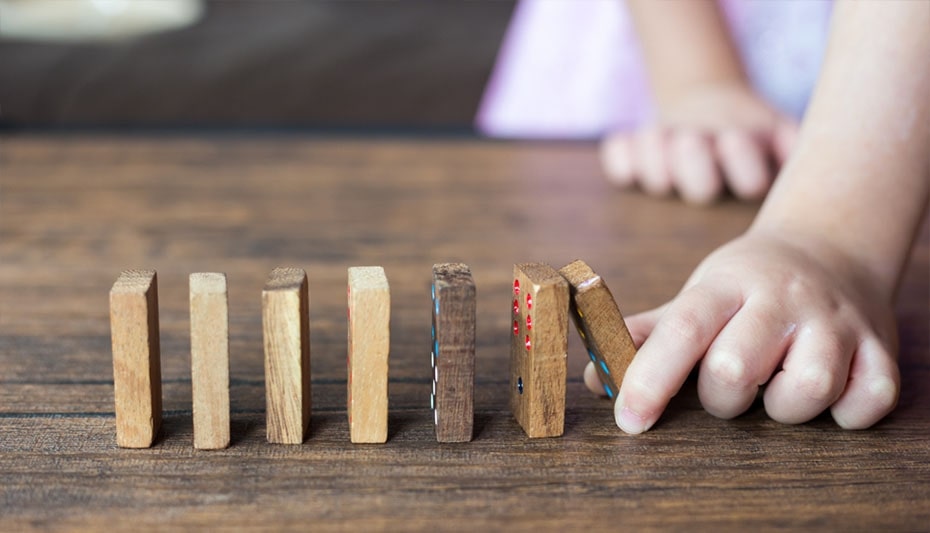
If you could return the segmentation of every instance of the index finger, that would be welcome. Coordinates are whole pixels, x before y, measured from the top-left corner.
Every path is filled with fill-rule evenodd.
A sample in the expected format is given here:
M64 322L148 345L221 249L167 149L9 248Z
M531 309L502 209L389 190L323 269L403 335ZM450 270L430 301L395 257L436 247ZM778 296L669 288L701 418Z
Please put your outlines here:
M678 392L691 370L704 355L714 339L724 326L742 305L741 294L734 283L723 283L712 285L700 283L683 291L669 305L640 349L626 372L615 403L615 416L618 426L627 433L636 434L645 431L654 425L672 397Z

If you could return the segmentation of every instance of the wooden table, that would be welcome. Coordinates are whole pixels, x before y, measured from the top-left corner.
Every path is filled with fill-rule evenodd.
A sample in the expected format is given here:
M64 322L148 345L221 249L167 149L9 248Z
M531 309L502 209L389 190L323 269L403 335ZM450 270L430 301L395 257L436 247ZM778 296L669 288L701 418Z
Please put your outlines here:
M557 266L584 257L606 278L626 313L649 308L672 296L700 258L747 227L756 207L730 203L703 209L612 190L599 176L595 147L588 144L495 143L464 138L339 138L309 135L7 135L0 139L0 530L61 528L120 529L221 526L279 529L527 530L548 529L736 528L927 529L930 525L930 357L928 348L930 236L925 225L903 286L898 308L902 345L903 393L899 409L871 431L843 432L826 416L799 427L770 422L759 404L735 421L718 420L701 410L693 382L686 385L654 430L637 437L624 436L613 423L611 403L588 394L580 378L586 359L574 332L570 342L566 430L562 438L528 440L508 411L509 288L512 263L539 259ZM165 420L162 436L151 450L116 448L107 293L121 269L151 267L159 272ZM265 443L260 293L268 272L278 265L305 267L310 278L313 412L309 439L300 447ZM478 348L476 380L476 439L468 444L437 444L429 410L429 279L433 262L462 261L471 264L478 288ZM346 267L383 264L393 287L389 441L383 445L351 445L345 415ZM225 271L230 282L232 446L224 451L195 451L192 436L187 275L196 271Z

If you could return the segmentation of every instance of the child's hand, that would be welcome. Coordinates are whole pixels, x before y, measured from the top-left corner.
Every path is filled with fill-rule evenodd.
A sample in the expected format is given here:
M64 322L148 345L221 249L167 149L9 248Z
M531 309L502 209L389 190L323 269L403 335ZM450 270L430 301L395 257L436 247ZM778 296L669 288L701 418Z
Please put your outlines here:
M754 229L711 254L697 269L675 299L656 309L629 318L628 326L637 343L646 338L625 376L614 407L617 423L627 433L639 433L651 427L687 378L692 368L699 363L698 393L705 410L721 418L733 418L749 408L764 385L764 406L771 419L795 425L812 419L828 408L841 428L856 429L872 426L894 408L899 394L899 373L896 361L897 342L891 291L880 287L854 261L818 240ZM584 380L596 391L601 391L593 368L587 368Z
M739 198L753 200L761 198L766 194L778 169L787 157L797 133L797 126L793 119L776 111L748 87L741 83L721 83L692 89L664 105L658 124L635 132L608 136L601 144L602 164L609 180L623 187L638 185L650 195L666 195L675 190L687 201L693 203L708 203L722 195L725 186Z

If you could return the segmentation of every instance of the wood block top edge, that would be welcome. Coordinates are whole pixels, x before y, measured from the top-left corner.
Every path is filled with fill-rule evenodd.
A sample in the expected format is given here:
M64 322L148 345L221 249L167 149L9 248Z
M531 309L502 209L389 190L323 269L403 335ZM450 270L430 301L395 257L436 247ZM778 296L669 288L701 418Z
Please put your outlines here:
M151 269L132 269L121 272L111 289L110 294L146 293L151 287L157 278L156 271Z
M355 267L349 267L347 271L348 283L354 290L389 290L389 283L384 270L382 266L357 266Z
M225 273L207 272L209 273L193 273L189 275L190 293L203 294L227 293L227 277Z
M268 279L263 289L263 292L299 290L306 282L307 278L306 273L303 269L291 267L276 267L269 275Z
M576 260L559 269L559 273L567 280L574 290L579 291L583 291L589 288L603 283L602 279L587 263L582 260Z
M568 286L568 282L561 274L546 263L521 263L513 265L515 270L514 274L522 273L524 277L538 287L555 286Z

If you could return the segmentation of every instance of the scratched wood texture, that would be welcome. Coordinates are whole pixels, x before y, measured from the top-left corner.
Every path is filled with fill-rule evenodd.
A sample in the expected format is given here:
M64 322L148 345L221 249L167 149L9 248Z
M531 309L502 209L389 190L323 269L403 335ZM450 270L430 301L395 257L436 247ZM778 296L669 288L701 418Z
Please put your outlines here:
M25 134L0 136L0 530L197 528L206 526L314 530L551 529L696 528L925 529L930 522L930 286L930 233L924 225L897 304L902 344L903 396L896 412L871 431L843 432L826 417L796 428L768 421L759 405L733 421L718 420L701 411L693 383L688 383L652 432L633 438L622 435L612 422L610 403L586 393L580 376L587 358L575 333L571 333L565 435L554 439L528 439L507 410L511 269L514 262L545 261L557 266L581 257L596 265L627 314L653 306L672 296L700 257L746 228L756 207L732 203L703 209L612 190L600 179L594 145L495 143L464 138L335 138L295 135L45 135ZM119 271L130 268L158 269L165 413L162 434L150 450L116 448L107 294ZM310 285L313 414L309 439L298 447L265 442L261 291L270 270L280 264L306 268ZM437 444L429 408L430 268L447 260L470 264L479 291L474 442ZM345 273L348 265L383 264L392 282L392 314L389 441L382 445L351 445L345 411ZM225 451L194 451L192 433L187 276L202 270L228 273L232 443Z

